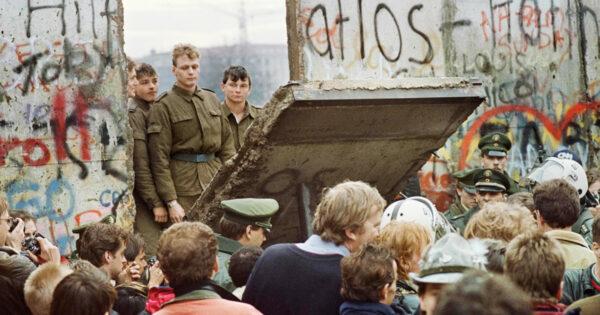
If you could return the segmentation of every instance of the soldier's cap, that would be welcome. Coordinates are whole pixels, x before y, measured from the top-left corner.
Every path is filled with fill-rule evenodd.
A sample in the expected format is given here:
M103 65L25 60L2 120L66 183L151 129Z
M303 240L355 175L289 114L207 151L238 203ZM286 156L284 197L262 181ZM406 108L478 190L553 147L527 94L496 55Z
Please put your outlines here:
M110 214L101 219L100 221L87 223L76 227L72 229L72 233L77 234L82 234L85 230L85 229L93 224L97 223L114 224L116 223L116 217L112 214Z
M479 239L467 240L456 233L448 233L433 244L425 253L420 262L420 267L421 271L418 273L410 273L409 275L416 284L426 283L447 284L458 282L466 270L473 269L485 270L487 248Z
M474 176L477 170L478 169L466 169L464 170L458 171L452 174L452 176L456 179L458 183L460 188L471 194L475 194L476 192Z
M279 204L275 199L265 198L243 198L239 199L233 199L221 201L221 205L224 210L224 218L237 223L247 225L253 225L261 227L269 231L272 227L270 220L273 215L279 210Z
M481 150L482 154L495 157L505 157L510 149L512 145L511 141L505 134L501 133L492 133L482 137L479 142L478 147Z
M580 165L583 165L581 160L579 156L574 152L570 151L570 150L565 148L565 149L558 150L551 156L556 157L562 159L572 160L576 162Z
M478 169L474 176L476 190L479 192L507 192L510 186L510 181L508 177L502 172L496 170L490 169Z

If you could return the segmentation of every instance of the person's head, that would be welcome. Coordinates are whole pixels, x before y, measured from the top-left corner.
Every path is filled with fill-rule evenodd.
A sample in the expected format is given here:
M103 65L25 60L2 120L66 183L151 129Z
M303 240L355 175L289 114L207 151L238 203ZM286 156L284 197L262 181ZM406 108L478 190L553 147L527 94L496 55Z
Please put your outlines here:
M228 272L231 278L233 283L236 287L240 287L245 286L255 264L263 252L262 248L255 246L248 247L243 247L233 253L229 261Z
M537 184L534 188L533 193L536 219L541 227L545 229L563 229L571 227L578 219L580 212L579 196L575 188L566 181L562 179L555 179Z
M27 279L24 288L24 294L26 303L33 315L49 315L54 290L59 282L74 271L64 265L52 263L46 263L37 268Z
M596 217L593 222L592 227L592 235L593 235L592 239L593 241L592 245L592 249L596 257L597 263L597 265L600 265L600 217Z
M462 184L458 184L456 188L456 192L459 198L462 205L469 209L473 208L478 205L477 204L476 193L473 193L469 190L463 185Z
M123 286L116 288L116 299L114 303L113 310L117 312L120 315L137 315L144 311L146 306L146 296L140 291L130 287Z
M172 71L176 80L176 85L185 90L193 92L196 88L200 70L200 53L194 46L187 44L179 44L174 47L172 54L172 64L173 62Z
M507 192L510 186L509 178L502 172L494 169L479 169L474 176L475 177L476 199L479 206L481 209L486 203L493 202L507 201Z
M565 268L565 263L563 257L563 253L558 242L546 235L540 232L519 235L509 243L506 250L505 267L505 275L507 276L533 299L540 300L556 300L560 298L561 294L561 284Z
M118 226L112 224L96 223L89 226L80 237L79 257L88 261L105 272L111 278L116 280L120 272L122 271L126 261L124 254L127 236L126 232Z
M391 304L396 290L397 268L396 262L390 252L384 247L379 246L367 243L363 245L356 251L341 260L341 295L346 300Z
M446 287L441 294L435 310L433 314L438 315L453 315L457 314L466 315L477 315L481 314L494 315L502 315L506 314L517 315L527 315L531 314L531 306L528 298L522 291L503 276L494 275L480 271L471 271L466 273L463 278L453 285Z
M20 218L24 223L24 233L25 237L32 237L36 235L37 231L36 221L34 217L30 214L28 212L22 211L12 211L10 214L11 217L16 218Z
M10 216L8 209L8 203L4 199L0 197L0 246L4 246L6 243L7 238L10 228L12 222L12 218Z
M456 192L462 205L469 209L473 208L477 205L475 183L474 179L474 175L477 171L475 168L470 170L464 170L453 173L452 176L457 180L456 187Z
M188 285L192 285L208 279L218 271L217 255L217 242L216 237L211 228L204 224L199 222L181 222L173 225L163 232L159 240L157 256L160 263L160 267L164 274L170 285L175 288Z
M493 133L482 137L479 142L478 146L481 152L482 167L488 169L493 169L499 171L505 171L508 159L507 154L511 147L511 143L508 137L501 133Z
M54 291L51 306L50 315L57 315L73 314L84 315L104 315L111 310L116 297L115 291L111 284L96 279L87 274L78 272L74 272L59 282Z
M512 194L508 196L507 201L509 203L518 205L526 207L531 213L533 213L535 209L535 207L533 199L533 194L530 192L518 192Z
M75 260L70 260L69 264L69 268L70 268L75 272L84 273L91 277L103 282L110 283L110 279L107 274L98 268L88 261L83 259L73 259Z
M487 258L486 267L487 270L498 274L504 274L504 265L507 242L503 241L494 239L481 239L487 249L486 258Z
M126 58L127 62L127 87L128 97L135 97L135 88L137 85L136 69L136 65L134 61L128 57Z
M239 199L222 200L221 204L224 214L219 223L219 230L222 235L231 239L236 240L244 246L260 246L266 241L268 233L272 227L271 218L279 209L279 205L276 200L268 198L241 198Z
M432 235L429 229L421 224L414 223L400 222L393 221L386 225L374 241L375 243L388 249L394 257L398 264L397 270L399 279L405 280L409 279L408 273L419 271L419 263L422 254L429 245L433 242Z
M220 86L222 91L223 91L226 104L240 104L245 103L248 96L251 90L251 79L246 69L241 66L231 66L224 71L222 82Z
M502 202L491 202L485 204L482 209L472 216L465 228L464 233L464 237L468 239L474 238L478 238L482 239L486 238L502 240L506 242L510 242L515 237L520 234L533 231L537 229L536 223L530 211L524 207L519 205Z
M586 173L588 181L588 190L593 194L597 196L600 192L600 168L595 167L597 168L590 168Z
M142 63L137 66L135 70L137 82L137 84L135 87L135 96L138 98L150 103L154 102L157 94L158 88L158 76L155 70L151 65L146 63Z
M136 263L143 270L147 265L145 258L145 242L143 238L138 234L128 233L124 254L125 258L128 263Z
M351 251L356 250L363 244L377 236L382 213L385 206L385 201L376 189L368 184L360 181L345 181L325 190L316 210L313 222L313 229L314 233L321 236L324 240L332 242L338 245L343 244Z
M14 255L10 256L0 251L0 309L7 310L11 310L15 314L30 314L30 311L26 304L24 294L24 285L26 280L35 269L35 265L28 259L20 255Z

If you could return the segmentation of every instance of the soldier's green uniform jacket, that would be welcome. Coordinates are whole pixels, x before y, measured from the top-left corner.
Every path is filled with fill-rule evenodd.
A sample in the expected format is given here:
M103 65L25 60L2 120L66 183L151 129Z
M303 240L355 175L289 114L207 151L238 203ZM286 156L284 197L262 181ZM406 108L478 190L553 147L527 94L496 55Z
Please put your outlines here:
M234 141L234 145L237 152L244 143L246 131L255 119L262 113L262 109L250 104L246 101L245 108L245 112L244 116L238 124L235 116L226 105L224 101L221 103L223 114L227 119L229 123L231 128Z
M150 167L150 161L148 153L147 140L147 119L150 108L150 104L138 98L130 98L128 103L129 117L129 122L132 129L132 133L134 141L133 158L133 166L135 175L134 190L134 194L140 197L145 204L147 210L156 207L164 207L164 206L156 191Z
M478 148L480 149L482 153L493 157L503 157L507 156L508 152L511 148L512 144L509 138L505 134L501 133L491 133L481 138L478 144ZM513 179L505 170L504 174L509 180L510 185L507 191L508 195L513 194L522 190L518 182Z
M243 247L240 243L234 240L225 237L221 235L217 235L218 246L217 259L218 259L219 271L213 278L214 281L222 287L226 289L231 292L237 288L233 283L230 277L228 272L229 266L229 262L231 257L234 252Z
M453 226L462 234L465 227L465 216L469 211L469 209L465 208L460 201L460 197L457 197L452 205L448 209L444 214L444 215Z
M178 199L178 196L197 196L201 194L223 163L235 154L232 136L228 121L224 118L219 101L214 93L199 88L193 93L186 91L175 85L170 91L161 95L151 109L148 118L148 138L151 167L159 197L165 202Z

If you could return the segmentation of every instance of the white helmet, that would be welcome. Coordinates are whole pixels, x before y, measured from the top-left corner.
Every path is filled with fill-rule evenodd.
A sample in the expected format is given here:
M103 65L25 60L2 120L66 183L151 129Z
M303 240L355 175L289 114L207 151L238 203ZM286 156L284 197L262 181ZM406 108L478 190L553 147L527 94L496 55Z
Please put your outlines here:
M535 169L528 177L531 180L540 183L555 179L564 179L576 189L579 196L581 198L585 195L588 190L588 185L586 173L582 166L576 162L572 160L556 158L557 157L549 157L542 166Z
M381 231L382 229L393 220L404 222L411 222L421 224L427 227L436 238L438 238L453 230L450 224L442 215L440 215L433 203L424 197L416 196L394 202L387 207L383 214L380 226Z

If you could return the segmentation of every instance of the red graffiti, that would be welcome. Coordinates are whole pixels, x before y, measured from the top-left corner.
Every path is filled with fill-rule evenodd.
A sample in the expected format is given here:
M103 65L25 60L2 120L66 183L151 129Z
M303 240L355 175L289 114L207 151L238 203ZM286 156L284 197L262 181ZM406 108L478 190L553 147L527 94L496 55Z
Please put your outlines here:
M427 199L431 200L439 211L443 211L447 210L453 200L452 181L447 164L447 161L440 159L434 156L432 156L422 168L419 174L419 182L422 194L424 194Z
M67 138L66 94L65 93L66 89L59 89L53 99L53 110L52 119L54 123L54 138L56 150L56 155L57 161L62 161L67 158L67 154L65 145ZM75 99L76 126L77 125L81 141L81 159L88 162L91 158L89 147L90 137L89 132L86 125L85 118L87 114L88 107L82 94L77 90L74 97Z
M546 114L536 109L526 105L507 105L494 108L484 113L476 119L468 130L461 145L460 152L460 157L458 167L460 170L465 168L470 145L476 135L483 124L492 118L500 114L510 112L519 112L532 115L543 125L551 136L555 139L560 139L564 130L568 127L569 123L575 118L588 111L600 110L600 102L593 102L591 103L578 103L571 106L560 121L556 123L549 118Z
M25 165L30 166L42 166L47 164L50 160L51 156L48 147L44 144L42 140L38 139L30 139L22 140L15 138L4 140L0 138L0 166L5 166L6 162L5 162L7 154L12 150L21 146L22 150L22 157ZM36 151L38 148L42 153L40 157L36 159L32 157Z
M101 218L102 216L102 212L99 210L94 209L90 210L84 211L73 216L76 224L76 227L79 227L81 224L81 217L85 215L91 214L96 216L97 218ZM86 222L90 222L94 220L92 219L88 220L86 220Z

